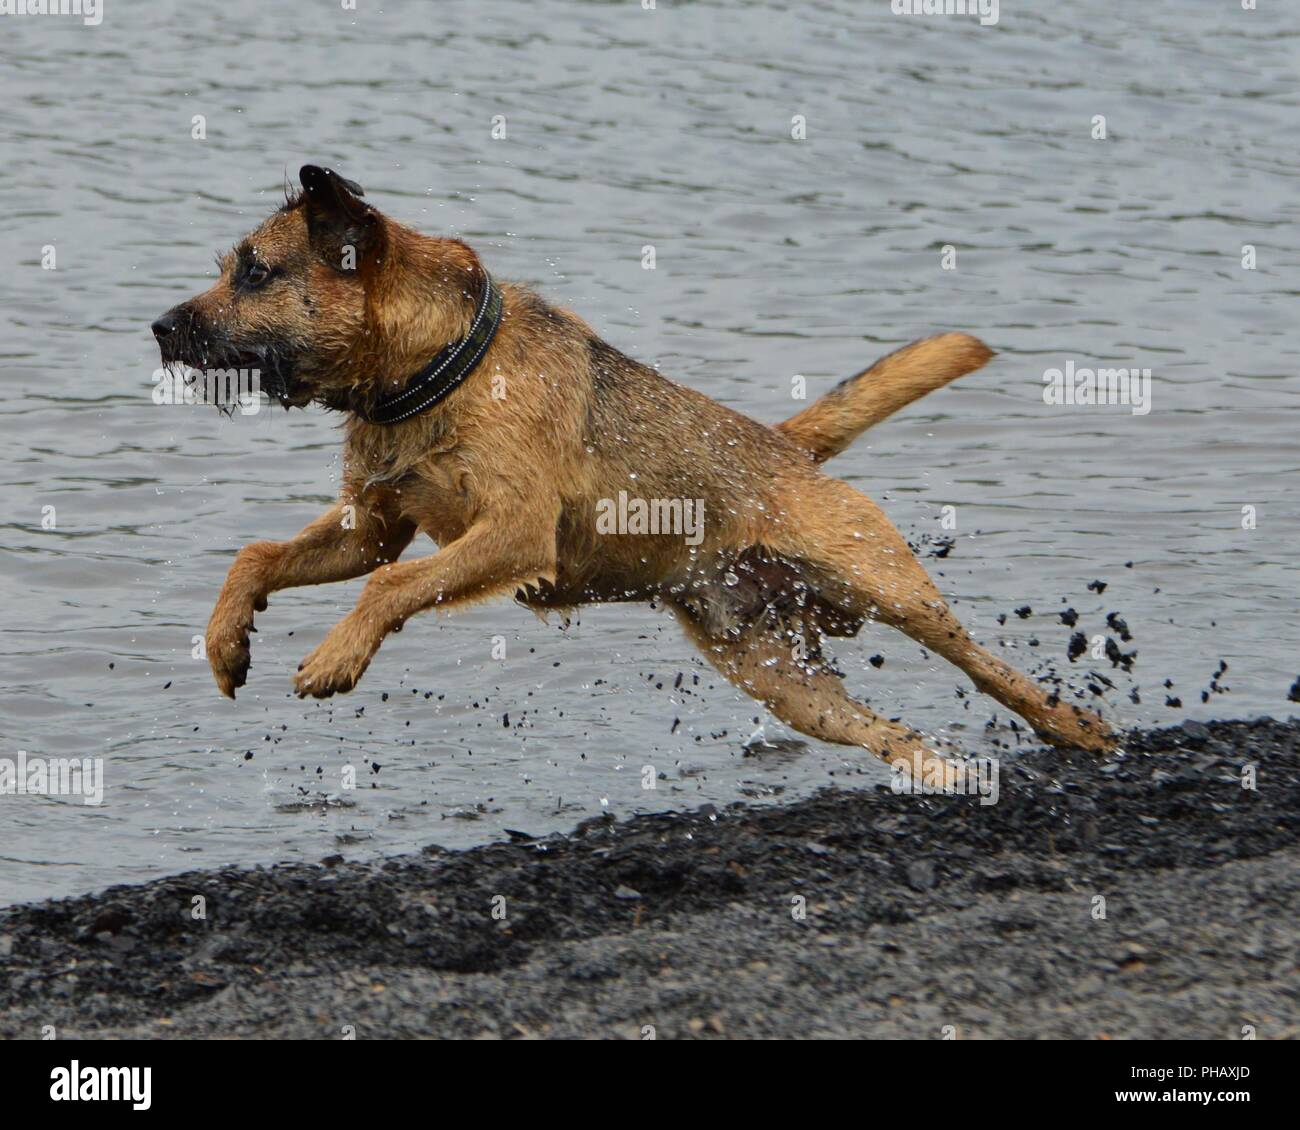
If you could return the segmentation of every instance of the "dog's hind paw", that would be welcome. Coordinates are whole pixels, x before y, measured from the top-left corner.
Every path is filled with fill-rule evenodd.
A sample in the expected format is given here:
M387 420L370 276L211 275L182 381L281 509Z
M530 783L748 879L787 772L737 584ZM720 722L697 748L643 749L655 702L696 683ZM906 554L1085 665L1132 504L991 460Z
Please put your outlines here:
M1117 747L1118 739L1111 727L1099 716L1091 711L1074 705L1059 705L1049 718L1040 720L1034 728L1039 737L1051 745L1082 750L1098 754L1110 753Z

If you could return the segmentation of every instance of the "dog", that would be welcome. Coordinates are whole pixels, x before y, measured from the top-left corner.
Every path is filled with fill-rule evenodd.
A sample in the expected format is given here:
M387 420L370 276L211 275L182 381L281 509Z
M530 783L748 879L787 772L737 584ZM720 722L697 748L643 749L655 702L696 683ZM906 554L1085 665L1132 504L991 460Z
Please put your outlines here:
M298 696L326 697L353 689L384 639L416 614L508 594L542 614L594 602L647 602L670 609L695 645L725 677L803 735L864 748L912 773L950 773L952 766L924 736L852 699L822 645L825 637L853 637L868 620L891 625L954 664L1049 743L1102 752L1116 740L1101 717L1049 691L978 645L960 624L904 539L872 500L820 469L863 431L922 396L984 365L994 354L977 338L955 332L915 342L882 359L781 424L765 426L623 355L574 313L552 306L527 287L494 280L465 242L420 234L367 204L360 186L326 168L308 165L282 207L220 260L220 277L210 289L167 312L151 325L165 365L259 369L268 395L290 408L316 404L344 415L344 481L337 504L289 541L250 543L236 554L206 630L206 653L219 691L232 698L247 679L254 617L280 589L370 576L357 603L300 665L293 682ZM649 532L599 526L597 511L630 496L637 500L696 500L702 522L695 538L650 521ZM429 557L398 561L419 532L441 547Z

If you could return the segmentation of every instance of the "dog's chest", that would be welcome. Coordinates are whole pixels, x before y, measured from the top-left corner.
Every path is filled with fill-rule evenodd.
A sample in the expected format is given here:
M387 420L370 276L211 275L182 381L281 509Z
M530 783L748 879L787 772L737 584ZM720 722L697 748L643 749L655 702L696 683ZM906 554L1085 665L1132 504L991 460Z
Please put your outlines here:
M449 453L423 462L419 467L402 475L393 485L399 499L402 514L440 545L444 545L463 535L474 519L478 508L471 489L468 471L461 461Z

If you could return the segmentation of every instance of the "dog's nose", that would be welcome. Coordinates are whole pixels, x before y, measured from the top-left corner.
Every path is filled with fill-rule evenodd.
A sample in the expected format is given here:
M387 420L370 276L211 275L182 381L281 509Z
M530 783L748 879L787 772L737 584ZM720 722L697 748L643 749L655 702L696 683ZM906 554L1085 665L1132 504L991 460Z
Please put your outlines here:
M177 327L178 321L174 311L169 311L154 321L151 326L153 335L160 340L174 332Z
M156 339L160 341L176 332L188 314L183 306L178 306L167 312L152 323L151 330Z

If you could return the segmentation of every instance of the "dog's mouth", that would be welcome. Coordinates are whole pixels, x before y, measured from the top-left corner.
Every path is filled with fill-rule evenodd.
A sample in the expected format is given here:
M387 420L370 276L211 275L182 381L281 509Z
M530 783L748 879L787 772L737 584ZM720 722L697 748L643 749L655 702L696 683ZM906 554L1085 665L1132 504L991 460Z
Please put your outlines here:
M287 408L307 406L313 398L311 386L296 375L293 351L282 344L268 344L239 348L230 343L195 334L186 336L187 340L168 340L160 342L160 356L165 368L191 386L203 380L205 387L212 386L211 375L234 373L241 389L266 393L269 398Z

